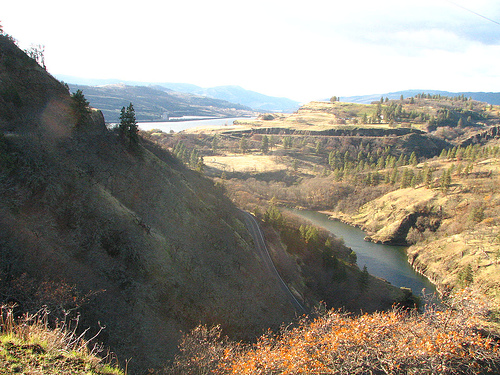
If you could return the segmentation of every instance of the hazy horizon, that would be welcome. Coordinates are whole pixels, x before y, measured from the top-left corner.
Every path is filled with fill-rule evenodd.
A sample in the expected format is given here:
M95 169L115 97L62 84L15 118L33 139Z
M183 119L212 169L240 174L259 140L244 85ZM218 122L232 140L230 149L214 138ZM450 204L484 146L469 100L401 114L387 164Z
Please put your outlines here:
M271 96L289 98L301 102L333 96L348 96L381 93L421 88L454 92L469 91L496 92L500 86L500 3L490 0L468 1L428 0L408 3L392 0L373 1L360 0L338 3L315 0L308 2L274 0L247 2L216 0L210 3L198 1L161 4L147 0L140 3L129 1L88 2L83 6L55 0L41 1L10 2L0 5L0 21L4 31L17 39L23 49L32 44L44 44L46 65L49 73L91 78L151 82L186 82L202 87L234 85Z

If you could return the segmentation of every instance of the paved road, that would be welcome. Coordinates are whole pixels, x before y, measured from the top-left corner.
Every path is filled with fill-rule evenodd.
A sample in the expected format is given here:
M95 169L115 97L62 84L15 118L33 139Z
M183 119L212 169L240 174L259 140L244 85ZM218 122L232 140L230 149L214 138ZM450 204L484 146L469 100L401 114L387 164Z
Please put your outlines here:
M268 250L261 230L257 221L253 215L245 211L241 211L244 215L246 226L254 240L256 251L268 269L270 273L275 275L279 282L281 288L290 298L290 300L297 313L302 314L307 313L306 309L302 305L297 299L285 283L279 274L271 258Z

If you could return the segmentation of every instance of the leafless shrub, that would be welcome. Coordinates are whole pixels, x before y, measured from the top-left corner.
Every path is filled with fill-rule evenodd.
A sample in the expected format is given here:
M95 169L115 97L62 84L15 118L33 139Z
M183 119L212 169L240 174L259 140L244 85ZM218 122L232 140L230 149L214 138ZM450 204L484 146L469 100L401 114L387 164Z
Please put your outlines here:
M443 305L430 305L424 313L396 309L386 312L354 316L338 310L327 311L314 319L303 319L297 326L284 328L277 334L269 333L260 337L255 344L227 344L220 340L220 330L200 327L183 340L181 349L188 357L177 359L175 373L192 374L216 373L221 374L407 374L474 374L497 373L500 369L500 359L497 342L477 330L478 321L488 313L489 309L473 291L465 290L451 298Z
M84 338L88 330L79 331L79 317L72 319L65 319L51 324L50 313L45 307L34 314L26 314L17 319L13 310L13 306L6 306L4 305L0 307L0 332L10 338L20 340L33 346L37 346L40 350L45 352L56 351L75 354L85 358L86 363L92 368L95 368L103 363L104 359L96 355L103 352L103 346L94 341L100 333L102 328L92 337L88 339Z

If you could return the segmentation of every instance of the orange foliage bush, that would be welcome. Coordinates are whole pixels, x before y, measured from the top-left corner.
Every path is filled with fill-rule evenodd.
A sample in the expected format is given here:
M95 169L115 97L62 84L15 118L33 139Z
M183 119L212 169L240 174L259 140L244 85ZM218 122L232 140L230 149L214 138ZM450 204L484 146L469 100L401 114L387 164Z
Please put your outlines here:
M354 316L338 310L331 310L314 319L304 319L292 328L284 328L277 334L269 333L259 338L254 345L223 341L217 328L199 327L184 340L182 350L190 356L179 357L171 373L264 374L459 374L500 373L500 357L497 342L475 329L478 318L488 310L467 293L454 298L445 308L434 306L421 313L399 310Z

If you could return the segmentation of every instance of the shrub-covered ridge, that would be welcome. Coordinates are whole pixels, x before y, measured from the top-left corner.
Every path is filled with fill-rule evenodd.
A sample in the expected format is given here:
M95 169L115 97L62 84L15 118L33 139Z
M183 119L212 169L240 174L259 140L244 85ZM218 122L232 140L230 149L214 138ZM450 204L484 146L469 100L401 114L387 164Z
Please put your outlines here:
M479 319L489 312L487 306L474 297L472 291L464 290L450 298L443 306L428 306L424 313L395 309L391 311L354 316L338 310L332 310L322 313L313 320L304 319L295 327L285 327L277 334L269 333L260 337L254 345L246 345L225 341L220 336L220 332L215 328L199 327L183 339L182 346L183 357L179 357L171 373L268 374L468 374L488 373L495 374L500 370L500 358L497 341L476 329Z

